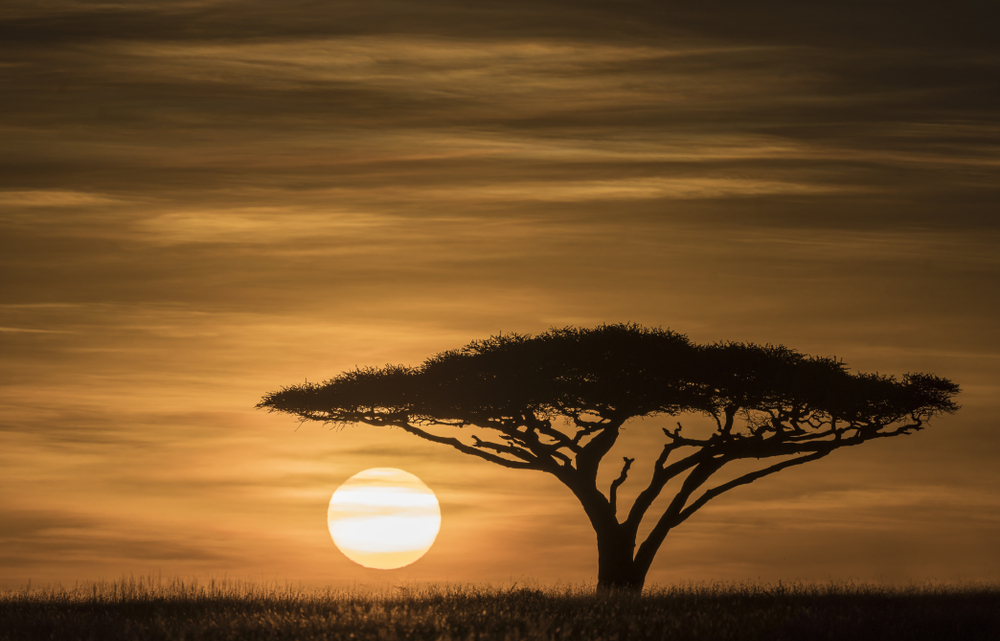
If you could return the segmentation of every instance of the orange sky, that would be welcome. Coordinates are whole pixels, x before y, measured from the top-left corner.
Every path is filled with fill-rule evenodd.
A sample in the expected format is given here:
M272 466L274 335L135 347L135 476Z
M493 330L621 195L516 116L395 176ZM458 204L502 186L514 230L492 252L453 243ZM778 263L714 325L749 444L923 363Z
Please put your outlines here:
M904 15L850 1L819 10L784 1L710 3L698 9L657 2L350 3L268 3L199 0L128 4L14 0L0 8L0 411L0 586L145 574L254 577L332 585L410 581L581 582L597 579L594 534L569 490L539 473L508 471L393 431L356 427L334 431L251 409L263 394L283 385L328 378L357 365L408 364L490 334L628 321L678 330L698 342L729 340L782 343L810 354L840 356L858 371L937 373L961 384L963 410L916 435L874 442L774 476L716 500L667 538L649 577L651 583L697 580L1000 580L1000 442L993 420L1000 408L1000 229L997 216L1000 127L992 21L978 3L913 4ZM440 498L443 521L437 545L415 565L391 573L362 569L337 552L326 529L326 501L341 482L367 467L397 467L418 475ZM660 423L635 424L609 462L638 451L633 490Z

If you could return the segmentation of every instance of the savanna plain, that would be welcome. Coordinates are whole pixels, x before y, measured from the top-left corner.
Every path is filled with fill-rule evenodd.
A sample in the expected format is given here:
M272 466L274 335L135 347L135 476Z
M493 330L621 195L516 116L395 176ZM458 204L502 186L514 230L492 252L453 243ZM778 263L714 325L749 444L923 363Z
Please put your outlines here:
M452 585L333 590L223 579L206 581L135 577L66 587L26 587L0 592L0 640L65 639L142 640L441 639L534 639L629 640L633 639L760 640L823 639L1000 640L1000 584L882 586L850 583L796 584L717 583L648 588L642 593L596 593L593 586L549 587Z

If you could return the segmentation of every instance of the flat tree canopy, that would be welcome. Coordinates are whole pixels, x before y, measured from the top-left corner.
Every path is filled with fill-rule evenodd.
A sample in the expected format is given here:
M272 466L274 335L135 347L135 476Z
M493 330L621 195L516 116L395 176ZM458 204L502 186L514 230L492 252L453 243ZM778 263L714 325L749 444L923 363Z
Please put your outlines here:
M957 384L930 374L910 373L900 379L878 374L852 374L842 360L807 356L782 346L741 343L694 344L683 334L628 323L595 327L552 329L540 335L499 335L433 356L416 368L399 365L351 370L329 381L285 387L264 397L257 407L293 414L304 420L398 427L416 436L505 467L548 472L565 484L579 500L598 534L598 588L641 589L652 561L667 534L715 496L786 468L822 458L835 449L920 430L936 415L956 412ZM717 428L710 435L686 436L681 429L662 429L663 443L648 483L627 510L618 510L617 490L626 480L634 459L625 457L620 474L604 492L596 485L599 466L616 442L625 423L634 418L695 413L710 417ZM729 462L761 460L759 468L714 485L708 481ZM665 510L651 513L653 502L674 478L680 484ZM640 545L636 538L643 519L653 518L653 529Z

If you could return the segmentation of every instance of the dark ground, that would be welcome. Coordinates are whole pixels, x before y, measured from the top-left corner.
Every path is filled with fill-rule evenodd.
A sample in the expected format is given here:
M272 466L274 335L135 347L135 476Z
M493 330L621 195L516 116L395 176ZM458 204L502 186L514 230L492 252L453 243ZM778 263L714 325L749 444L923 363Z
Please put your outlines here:
M233 583L201 585L176 581L166 586L150 582L128 580L69 590L20 590L0 594L0 641L46 639L142 640L291 639L540 639L845 640L929 640L994 641L1000 639L1000 586L890 588L866 586L785 586L725 585L654 588L639 596L627 594L594 595L592 589L546 590L461 587L395 589L391 592L314 591Z

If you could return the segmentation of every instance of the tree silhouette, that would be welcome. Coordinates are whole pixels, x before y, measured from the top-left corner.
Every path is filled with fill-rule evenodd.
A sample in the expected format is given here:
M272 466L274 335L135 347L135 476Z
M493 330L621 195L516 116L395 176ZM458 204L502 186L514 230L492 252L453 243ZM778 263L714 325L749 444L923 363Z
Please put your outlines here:
M854 374L838 359L806 356L782 346L740 343L694 344L681 334L626 323L591 328L552 329L540 335L500 335L431 357L418 367L392 366L351 370L325 383L297 385L268 394L256 407L293 414L304 420L397 427L419 437L508 468L548 472L565 484L580 501L596 532L598 548L598 589L641 589L654 556L668 533L716 496L779 471L823 458L835 449L920 430L933 416L956 412L957 384L929 374L908 374L901 380L878 374ZM598 468L631 418L698 413L711 418L715 429L700 435L684 435L681 426L662 430L664 440L648 482L625 512L618 506L618 490L627 479L634 459L625 457L620 473L605 493L598 486ZM765 461L715 485L708 483L727 463ZM663 511L650 512L654 501L672 480L675 494ZM652 529L637 548L640 523L648 517L654 519Z

